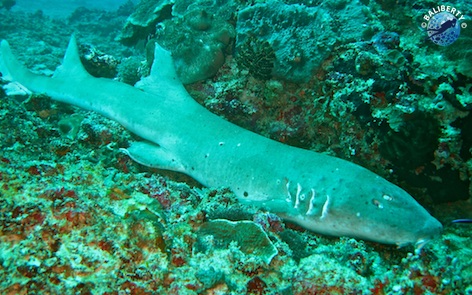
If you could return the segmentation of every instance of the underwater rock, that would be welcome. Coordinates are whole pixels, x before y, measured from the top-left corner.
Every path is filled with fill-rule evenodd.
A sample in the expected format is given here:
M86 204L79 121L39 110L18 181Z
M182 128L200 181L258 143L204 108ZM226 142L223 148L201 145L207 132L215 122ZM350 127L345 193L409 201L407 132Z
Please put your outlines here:
M380 151L383 156L402 169L413 169L417 167L428 163L433 160L435 150L436 150L440 133L440 127L437 121L433 118L422 112L417 111L405 116L406 123L398 127L398 130L386 129L378 135L383 139L380 147Z
M141 62L141 58L134 56L122 59L120 63L117 67L117 75L120 80L121 81L127 84L132 85L136 84L141 78L141 74L145 71Z
M385 53L386 51L398 48L400 43L400 37L397 33L393 32L380 32L378 33L372 37L372 42L375 49L380 53Z
M3 8L7 9L5 10L10 10L16 3L16 1L14 0L4 0L0 1L0 9Z
M140 40L146 40L150 34L154 33L156 24L171 16L171 11L174 0L143 0L137 5L133 14L129 16L122 30L118 40L127 45L134 45Z
M268 41L263 41L259 40L252 36L251 36L241 48L237 60L239 65L244 68L248 70L250 75L256 78L263 80L267 80L271 78L274 65L274 61L276 57L274 51L272 47Z
M202 283L204 288L207 289L212 287L224 280L224 274L220 269L216 269L212 266L207 267L209 268L201 268L197 271L195 275L198 280Z
M119 61L112 56L104 53L99 50L93 46L88 44L86 45L81 45L80 50L82 54L81 56L81 60L88 73L95 77L114 78L117 72L117 68Z
M247 286L247 294L256 295L260 295L267 294L267 289L266 291L267 285L259 276L255 276L250 280L248 282L246 288Z
M235 2L240 2L242 1L228 0L176 0L171 13L175 16L184 16L187 12L197 10L205 10L208 14L227 21L234 17L234 13L238 10L238 4Z
M208 13L202 9L198 9L187 12L184 16L162 22L156 34L155 40L151 40L146 47L148 65L152 64L154 51L155 41L172 52L177 73L183 84L188 84L211 77L215 74L223 64L225 60L225 52L235 36L235 32L233 26L223 19L217 17Z
M190 84L214 76L225 61L225 53L235 36L234 28L228 21L232 16L232 12L236 6L232 1L223 3L217 0L213 1L197 1L147 0L140 3L133 14L129 17L126 25L122 30L119 40L126 45L133 45L146 42L145 48L148 65L153 64L155 41L172 52L175 62L176 71L181 81L185 84Z
M359 53L355 60L355 62L356 72L363 76L371 75L375 73L376 69L382 64L379 56L370 52L366 52L364 51Z
M307 257L311 254L307 251L307 245L300 234L294 230L288 229L279 234L281 240L286 243L292 252L292 258L297 262L298 262L303 258Z
M60 131L63 136L72 140L76 138L78 133L80 129L81 123L83 119L83 116L79 115L74 115L66 117L65 117L58 122L59 131Z
M273 73L275 77L293 81L305 81L309 79L312 73L330 53L335 40L335 35L331 28L332 17L323 8L309 7L295 4L291 6L278 1L269 3L262 3L242 9L239 13L236 27L237 31L237 39L236 48L237 52L242 52L249 37L254 35L258 40L266 41L273 47L276 57ZM315 29L323 26L322 30Z
M228 220L220 219L207 222L202 225L197 233L197 241L195 245L195 252L204 252L215 249L227 249L232 241L237 242L241 252L245 253L246 255L257 256L263 261L269 265L272 259L279 253L266 234L262 229L261 226L251 221L238 221L234 222Z
M461 30L460 37L456 40L452 46L448 46L441 49L444 54L450 60L456 62L456 70L460 73L468 77L468 78L472 78L472 31L469 27L465 29Z
M304 82L309 80L314 71L331 55L335 44L339 39L346 40L361 40L369 26L364 29L359 30L359 23L369 23L366 13L370 15L368 9L363 9L363 5L357 2L347 4L333 5L326 7L320 5L313 7L297 4L287 4L280 1L275 1L268 3L259 3L240 10L236 27L237 35L236 50L238 54L245 51L247 40L252 36L261 41L267 41L273 48L276 58L273 71L274 77L295 82Z

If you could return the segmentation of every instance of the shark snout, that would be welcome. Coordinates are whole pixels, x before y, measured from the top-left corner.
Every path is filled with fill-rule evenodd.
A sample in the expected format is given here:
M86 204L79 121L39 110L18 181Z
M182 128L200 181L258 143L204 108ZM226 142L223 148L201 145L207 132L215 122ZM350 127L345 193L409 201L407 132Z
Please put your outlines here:
M420 231L418 233L418 238L415 245L417 249L421 249L425 244L431 240L440 236L443 230L443 227L441 223L436 219L432 217L429 217L424 223L424 225Z

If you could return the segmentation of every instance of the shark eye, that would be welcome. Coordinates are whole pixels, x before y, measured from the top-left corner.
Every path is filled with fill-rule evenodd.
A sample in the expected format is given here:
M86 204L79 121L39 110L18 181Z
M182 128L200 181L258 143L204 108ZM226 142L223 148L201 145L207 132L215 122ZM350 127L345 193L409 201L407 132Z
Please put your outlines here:
M386 194L384 194L383 197L384 200L390 201L394 200L392 199L394 198Z

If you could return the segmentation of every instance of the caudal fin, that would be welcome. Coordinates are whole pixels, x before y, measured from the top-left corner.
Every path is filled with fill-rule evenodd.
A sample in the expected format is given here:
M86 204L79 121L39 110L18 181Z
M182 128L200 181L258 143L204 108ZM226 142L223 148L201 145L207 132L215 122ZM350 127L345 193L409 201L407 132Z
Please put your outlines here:
M3 86L8 95L20 95L29 94L30 91L37 92L42 92L47 90L49 81L51 78L44 76L35 74L31 72L15 58L7 41L2 39L0 46L0 72L2 75L2 79L12 83ZM52 78L67 79L72 79L77 81L83 78L92 77L84 68L80 60L77 44L74 36L72 36L69 43L63 62L56 70Z
M22 96L31 94L31 91L24 84L31 80L34 74L32 73L16 59L11 50L9 44L6 40L2 40L0 46L0 71L3 80L11 82L3 86L3 88L7 95L18 95Z
M0 46L0 72L4 80L20 82L25 78L33 74L16 59L11 50L9 44L6 40L2 40Z

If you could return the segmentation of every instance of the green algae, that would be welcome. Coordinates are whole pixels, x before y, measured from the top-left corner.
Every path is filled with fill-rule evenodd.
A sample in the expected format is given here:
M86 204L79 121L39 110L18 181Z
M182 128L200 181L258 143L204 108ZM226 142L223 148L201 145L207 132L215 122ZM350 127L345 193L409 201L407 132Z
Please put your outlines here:
M235 222L221 219L207 222L202 225L197 233L198 239L197 237L196 252L205 252L212 249L227 249L233 241L241 251L247 255L258 257L268 265L278 252L277 250L260 226L251 221L237 221Z

